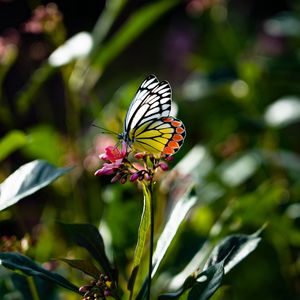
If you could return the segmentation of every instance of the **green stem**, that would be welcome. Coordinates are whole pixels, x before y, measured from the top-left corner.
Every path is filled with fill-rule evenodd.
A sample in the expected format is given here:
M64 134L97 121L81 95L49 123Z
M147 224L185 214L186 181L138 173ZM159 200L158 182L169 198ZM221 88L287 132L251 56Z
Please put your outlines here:
M32 298L34 300L40 300L38 293L33 277L29 276L25 278L27 278L27 283L28 281L29 288L31 292Z
M151 222L152 209L151 208L153 195L152 194L152 187L153 185L152 180L148 182L143 181L142 183L143 187L144 201L142 214L139 228L138 233L138 238L134 256L132 271L128 283L128 289L130 292L130 298L128 299L133 299L135 294L134 287L138 272L141 265L144 249L148 235L149 230ZM146 287L143 294L142 299L146 294L147 287ZM153 229L150 240L151 239L153 244ZM153 250L153 245L151 246ZM151 252L150 255L151 258ZM151 286L151 281L150 284Z
M148 286L147 299L150 300L151 292L151 286L152 280L151 276L152 272L152 262L154 243L154 213L153 194L153 184L152 179L149 185L150 203L150 241L149 260L148 280Z

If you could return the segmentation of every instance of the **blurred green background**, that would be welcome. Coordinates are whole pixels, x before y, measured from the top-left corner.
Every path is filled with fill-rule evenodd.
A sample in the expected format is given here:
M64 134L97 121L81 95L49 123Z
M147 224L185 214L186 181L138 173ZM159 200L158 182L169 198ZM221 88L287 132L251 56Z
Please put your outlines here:
M232 233L252 233L266 224L262 241L254 252L228 275L213 299L300 299L300 138L300 1L264 1L189 0L131 1L120 0L100 1L2 1L0 3L0 182L21 165L34 159L44 159L57 166L76 166L73 172L0 214L1 236L30 236L31 244L27 254L41 262L57 257L85 255L64 240L55 226L57 220L68 222L90 222L100 227L110 253L117 263L122 278L128 277L128 266L132 258L142 206L142 192L133 184L111 184L109 177L96 178L93 174L100 166L99 155L107 145L115 143L113 136L103 135L92 123L117 132L122 132L122 120L138 86L147 75L154 74L161 80L169 80L173 90L174 113L184 122L187 132L186 142L171 164L171 176L163 177L157 190L158 232L166 219L181 183L177 178L195 181L198 197L197 205L192 211L182 227L161 271L170 278L179 272L208 237L213 241ZM80 284L83 280L78 273L70 275ZM66 299L79 299L65 294Z

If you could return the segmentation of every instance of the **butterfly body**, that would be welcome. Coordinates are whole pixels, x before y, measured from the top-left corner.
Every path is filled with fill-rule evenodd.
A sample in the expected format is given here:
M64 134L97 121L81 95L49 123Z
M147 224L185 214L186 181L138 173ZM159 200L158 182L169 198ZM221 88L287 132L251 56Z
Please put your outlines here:
M143 82L139 88L127 112L124 123L124 132L118 135L119 139L124 140L128 146L135 148L137 150L147 152L156 155L172 155L176 153L182 145L186 134L184 125L180 120L170 116L171 104L171 87L167 81L160 81L153 75L149 75Z

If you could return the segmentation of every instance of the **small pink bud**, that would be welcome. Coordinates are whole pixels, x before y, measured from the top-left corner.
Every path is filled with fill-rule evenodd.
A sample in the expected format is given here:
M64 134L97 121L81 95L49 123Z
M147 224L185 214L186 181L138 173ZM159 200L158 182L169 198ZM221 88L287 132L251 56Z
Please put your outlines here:
M164 162L160 162L159 164L158 162L158 166L164 171L167 171L169 167L167 166L169 165Z
M133 173L130 177L130 181L132 182L136 181L139 177L139 173L137 172Z
M174 160L174 156L173 156L169 155L171 156L166 156L165 159L167 161L173 161Z

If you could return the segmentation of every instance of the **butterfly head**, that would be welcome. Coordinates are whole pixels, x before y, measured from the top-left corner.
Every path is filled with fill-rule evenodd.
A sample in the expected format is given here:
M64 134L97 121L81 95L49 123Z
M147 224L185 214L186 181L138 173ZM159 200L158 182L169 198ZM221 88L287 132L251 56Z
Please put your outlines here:
M130 138L128 132L124 131L124 132L117 135L118 139L125 142L127 146L131 147L134 141L131 139Z

